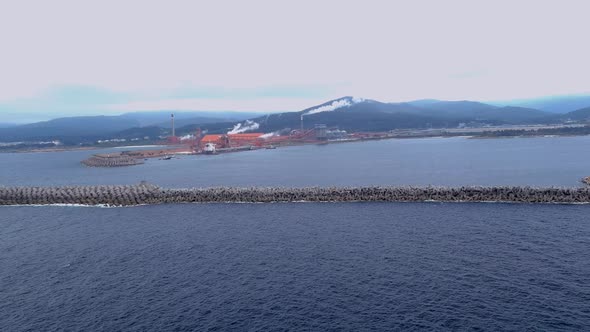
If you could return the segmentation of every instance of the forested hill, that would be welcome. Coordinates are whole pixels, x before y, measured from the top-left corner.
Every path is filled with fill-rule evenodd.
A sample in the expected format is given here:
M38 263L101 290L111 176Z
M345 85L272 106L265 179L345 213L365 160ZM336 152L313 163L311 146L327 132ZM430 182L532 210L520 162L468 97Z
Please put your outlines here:
M570 122L587 122L590 118L590 101L586 107L564 114L558 114L531 108L516 106L500 106L473 101L445 101L429 99L397 103L387 103L374 100L350 97L343 97L298 111L268 114L229 112L175 112L176 134L183 135L194 133L197 127L209 133L248 132L275 132L303 128L312 128L317 124L324 124L329 127L352 131L385 131L395 129L451 128L467 126L543 124ZM170 114L174 111L162 111L158 112L137 112L114 116L91 116L63 118L42 122L24 125L0 127L0 142L61 140L69 143L82 142L88 143L98 139L115 138L144 138L155 139L170 135Z
M351 131L379 131L403 128L432 128L455 127L463 125L476 125L527 124L548 123L558 120L554 114L533 109L520 107L500 107L472 101L440 101L397 103L388 103L351 97L344 97L296 112L292 112L273 114L250 119L252 130L270 132L288 128L300 128L302 120L304 128L310 128L317 124L324 124L328 126ZM245 128L248 123L244 122L241 127Z

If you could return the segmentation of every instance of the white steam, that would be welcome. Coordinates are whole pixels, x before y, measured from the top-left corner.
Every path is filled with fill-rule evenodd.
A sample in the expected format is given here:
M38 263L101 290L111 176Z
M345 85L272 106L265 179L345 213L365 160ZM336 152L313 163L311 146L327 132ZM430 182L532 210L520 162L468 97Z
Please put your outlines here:
M246 120L243 124L241 123L236 124L232 130L226 133L229 134L236 134L243 133L247 131L254 130L258 129L260 126L259 124L255 122L250 120Z
M340 108L353 106L351 105L362 102L365 99L361 98L353 97L350 99L342 99L334 101L331 104L318 107L313 109L309 111L302 115L310 115L319 113L323 112L327 112L336 110Z
M278 136L280 135L276 132L270 132L272 133L267 133L260 136L260 138L265 139L270 138L274 136Z
M179 140L183 141L187 140L191 140L195 138L195 136L191 134L188 134L179 138L181 139Z

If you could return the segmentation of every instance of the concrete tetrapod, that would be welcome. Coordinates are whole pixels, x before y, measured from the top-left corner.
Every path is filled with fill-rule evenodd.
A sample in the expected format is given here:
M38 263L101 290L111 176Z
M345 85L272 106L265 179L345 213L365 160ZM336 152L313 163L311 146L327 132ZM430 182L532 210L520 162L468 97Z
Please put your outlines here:
M523 187L332 187L286 188L276 187L264 188L260 187L244 188L222 187L182 189L167 189L143 182L137 185L64 186L60 187L0 187L0 205L35 205L58 204L125 206L148 204L183 203L242 202L296 202L300 201L315 202L352 202L356 201L379 202L422 202L426 201L449 202L503 202L526 203L561 203L565 204L590 203L590 188L545 188Z

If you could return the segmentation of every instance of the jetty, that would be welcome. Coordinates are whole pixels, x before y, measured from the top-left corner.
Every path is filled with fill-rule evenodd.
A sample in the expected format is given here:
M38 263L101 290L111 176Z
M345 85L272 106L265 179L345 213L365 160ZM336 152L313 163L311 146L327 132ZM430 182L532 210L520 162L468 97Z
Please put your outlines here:
M96 154L87 159L83 160L81 163L87 166L92 167L118 167L138 165L144 163L142 159L140 159L130 156L124 155L120 153L114 154Z
M222 187L182 189L164 188L143 182L136 185L65 186L61 187L0 187L0 205L42 205L59 204L125 206L152 204L185 203L258 203L281 202L491 202L571 204L590 203L590 188L545 188L523 187L331 187L285 188L280 187L268 188L259 187L245 188Z
M190 154L191 152L187 148L181 147L179 148L169 148L153 150L134 150L101 154L95 154L80 162L83 164L90 167L116 167L131 166L143 164L145 159L150 158L166 158L176 154Z

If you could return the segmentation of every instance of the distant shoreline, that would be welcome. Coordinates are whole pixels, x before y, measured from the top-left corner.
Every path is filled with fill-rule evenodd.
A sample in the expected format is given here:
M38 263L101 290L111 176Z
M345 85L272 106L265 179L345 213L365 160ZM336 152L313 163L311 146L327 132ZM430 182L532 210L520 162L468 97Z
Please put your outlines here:
M163 147L167 145L155 144L153 145L140 145L134 146L126 145L116 146L118 145L110 146L83 146L85 147L71 146L54 147L44 148L26 148L16 149L10 150L0 151L0 153L41 153L56 152L79 151L87 151L109 149L123 149L127 148L132 149L136 148L159 147Z
M8 151L1 151L0 153L42 153L59 152L76 151L80 151L95 150L102 149L99 147L65 147L59 148L54 147L50 148L46 148L26 149L20 149Z
M379 136L325 141L329 144L370 141L372 140L401 139L440 138L492 139L509 138L543 138L566 137L577 137L590 136L590 127L554 127L550 126L537 128L533 126L529 127L509 128L504 129L496 127L492 129L484 128L460 129L427 129L405 130L402 132L393 132ZM86 146L82 147L74 146L66 146L42 148L19 148L0 150L0 153L27 153L50 152L81 151L85 151L105 149L131 149L155 147L165 147L165 144L150 144L130 145L126 144L124 145L94 146ZM299 142L287 144L284 146L291 146L314 145L318 142Z

